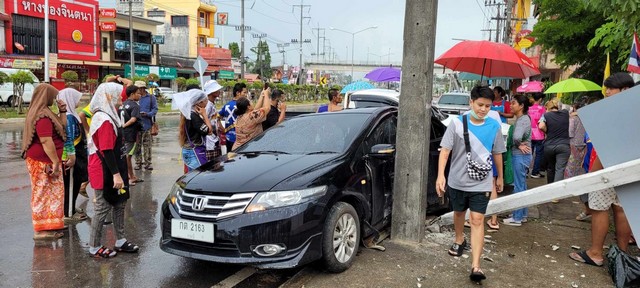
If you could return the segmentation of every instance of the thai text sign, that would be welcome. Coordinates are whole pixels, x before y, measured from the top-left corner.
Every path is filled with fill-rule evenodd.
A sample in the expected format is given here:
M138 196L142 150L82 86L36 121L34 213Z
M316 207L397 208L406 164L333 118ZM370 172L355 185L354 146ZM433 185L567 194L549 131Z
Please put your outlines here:
M10 0L6 2L6 12L39 18L44 18L44 13L48 13L50 20L57 20L58 55L63 59L68 59L98 61L99 57L98 37L99 37L97 16L98 14L98 2L90 0L62 1L63 0L49 0L49 11L45 11L44 0Z
M7 58L0 58L0 68L4 68L27 69L42 69L42 61L38 60L15 59Z
M134 54L145 54L150 55L151 53L151 45L149 44L134 42L133 48L134 52ZM115 51L125 52L129 52L130 48L129 41L119 40L115 40L114 43Z

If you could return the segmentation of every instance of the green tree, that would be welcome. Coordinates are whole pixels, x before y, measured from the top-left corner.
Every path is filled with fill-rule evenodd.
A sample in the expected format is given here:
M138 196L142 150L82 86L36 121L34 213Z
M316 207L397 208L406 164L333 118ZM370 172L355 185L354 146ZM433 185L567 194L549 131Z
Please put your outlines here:
M17 106L18 115L23 113L23 105L22 107L23 101L24 87L27 83L31 84L34 83L34 79L32 78L32 74L26 71L21 70L9 76L9 82L13 83L13 95L14 95L13 99L15 99L13 105Z
M637 0L583 0L588 7L599 14L606 21L596 31L595 35L589 44L589 49L598 48L603 49L613 55L618 55L614 62L621 64L620 68L625 69L630 52L630 43L634 32L637 32L638 26L640 19L639 11L640 5Z
M232 42L228 44L228 49L231 50L231 57L236 59L241 57L241 52L239 46L237 42Z
M190 78L186 80L186 86L192 85L196 85L200 86L200 82L199 78Z
M102 80L103 83L107 81L108 78L115 76L114 74L107 74L107 76L106 74Z
M263 80L270 78L272 74L271 65L271 56L269 52L269 47L267 41L259 41L257 46L251 49L252 52L256 53L257 57L255 64L251 69L252 73L259 74Z
M554 60L563 70L573 65L579 66L572 76L588 79L599 83L603 77L607 51L611 52L611 65L613 72L616 67L622 67L623 63L620 59L617 49L607 50L600 47L593 47L589 49L589 42L594 38L596 29L607 23L600 11L595 11L593 7L585 4L585 0L568 0L564 1L548 0L534 0L539 12L539 21L534 27L532 35L536 39L534 44L541 46L543 52L556 54Z
M61 74L62 79L63 79L68 83L73 82L77 82L78 80L78 73L75 71L71 70L67 70Z
M96 87L97 87L98 81L97 79L87 79L86 82L89 87L89 92L92 93L94 92Z
M148 81L158 82L160 79L158 75L153 73L149 73L151 74L148 74L146 78L147 78Z
M186 88L186 82L187 80L183 77L177 77L175 80L178 87L178 91L180 91L184 89L185 86Z

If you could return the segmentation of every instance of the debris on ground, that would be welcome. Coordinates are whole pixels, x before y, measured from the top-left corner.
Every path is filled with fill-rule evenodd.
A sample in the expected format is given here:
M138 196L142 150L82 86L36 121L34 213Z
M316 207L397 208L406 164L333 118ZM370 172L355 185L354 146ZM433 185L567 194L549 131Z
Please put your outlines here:
M576 245L572 245L571 248L576 250L580 250L581 248L581 247Z
M559 250L560 248L560 247L556 245L552 245L552 250L555 251Z
M485 261L494 262L494 260L492 258L484 256L486 257L483 258Z

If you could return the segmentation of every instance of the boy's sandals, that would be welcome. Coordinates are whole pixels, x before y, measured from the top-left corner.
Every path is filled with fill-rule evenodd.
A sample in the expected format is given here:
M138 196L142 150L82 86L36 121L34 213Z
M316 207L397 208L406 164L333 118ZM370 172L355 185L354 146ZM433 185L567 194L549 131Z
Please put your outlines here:
M448 254L455 257L459 257L463 255L463 252L467 245L466 239L460 244L454 243L448 251Z
M58 239L63 237L65 233L53 231L42 231L40 232L36 232L34 235L33 239L36 240L41 240Z
M576 253L570 253L569 256L572 259L578 262L598 267L604 266L603 265L604 260L595 260L590 257L590 255L589 257L586 250Z
M470 279L471 280L475 282L479 282L486 279L486 276L482 270L478 267L473 267L470 276L469 275Z
M98 258L111 258L116 256L117 254L118 253L112 250L111 250L104 246L102 246L96 253L90 254L91 257Z
M464 224L464 227L471 228L471 225L467 219Z
M75 213L71 216L73 217L64 217L64 219L65 223L70 222L80 222L85 220L88 219L88 216L84 213L77 210L78 212Z
M577 217L576 215L576 220L579 221L585 221L591 218L591 215L589 214L584 213L586 212L581 212Z
M490 219L486 222L488 227L492 230L499 230L500 228L499 224L498 223L494 224L493 224L491 219Z
M114 247L115 250L119 252L134 253L138 252L139 248L138 246L127 241L121 246L119 247Z
M142 168L142 164L136 164L134 168L134 170L141 170Z

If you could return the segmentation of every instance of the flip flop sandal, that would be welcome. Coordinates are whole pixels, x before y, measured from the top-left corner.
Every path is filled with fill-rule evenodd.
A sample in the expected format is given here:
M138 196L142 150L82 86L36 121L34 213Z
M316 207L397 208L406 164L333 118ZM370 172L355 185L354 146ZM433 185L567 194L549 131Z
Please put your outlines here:
M90 254L91 257L98 258L111 258L116 256L117 254L116 252L111 250L104 246L102 246L96 253L92 254Z
M472 271L469 277L471 278L469 279L475 282L479 282L486 279L486 276L480 268L472 268Z
M463 252L465 248L467 245L466 239L465 239L462 244L460 244L454 243L448 251L448 254L455 257L459 257L463 255Z
M133 181L136 183L144 182L144 179L138 178Z
M134 253L138 252L139 248L138 246L127 241L120 247L115 247L114 249L119 252Z
M569 257L575 261L594 266L598 267L602 267L603 265L603 260L601 260L597 262L590 257L588 255L586 250L577 253L573 253L569 254Z
M500 228L499 224L494 225L491 223L491 219L490 219L486 222L488 227L492 230L499 230Z
M135 186L136 184L136 182L134 181L129 181L129 186Z
M591 218L591 215L586 214L585 212L581 212L577 217L576 215L576 220L579 221L585 221Z
M470 221L466 221L465 220L464 227L471 228L471 226L469 222Z

